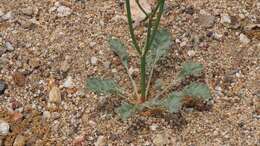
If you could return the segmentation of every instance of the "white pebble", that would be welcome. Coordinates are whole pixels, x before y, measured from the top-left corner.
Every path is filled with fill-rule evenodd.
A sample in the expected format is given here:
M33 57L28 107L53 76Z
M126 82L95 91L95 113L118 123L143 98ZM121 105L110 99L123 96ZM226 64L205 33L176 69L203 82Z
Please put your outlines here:
M241 33L239 37L241 43L246 44L247 44L251 41L250 40L247 36L242 33Z
M70 88L74 87L74 85L73 80L71 76L68 76L63 85L65 88Z
M7 122L0 120L0 135L5 135L9 133L10 126L9 125Z
M224 14L221 19L221 23L226 23L230 24L231 23L231 19L229 15L225 14Z
M97 58L93 56L93 58L92 56L90 61L92 65L96 65L98 60Z
M68 7L64 6L60 6L57 8L58 16L60 17L64 17L69 16L72 12L72 10Z

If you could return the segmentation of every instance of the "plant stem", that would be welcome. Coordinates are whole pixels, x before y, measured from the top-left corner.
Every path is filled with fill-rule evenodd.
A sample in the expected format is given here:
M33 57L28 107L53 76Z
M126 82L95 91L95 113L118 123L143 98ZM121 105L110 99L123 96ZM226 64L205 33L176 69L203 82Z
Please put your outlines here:
M145 49L144 53L142 54L146 55L147 51L149 50L154 39L154 38L159 26L161 17L164 9L164 6L165 0L160 0L158 4L159 6L159 12L155 22L155 24L152 31L151 37L149 37L149 41L148 41L146 46Z
M139 97L139 96L136 84L134 80L131 75L127 66L125 66L126 70L132 85L134 90L135 95L138 97Z
M153 61L152 67L150 72L149 77L147 84L145 97L149 96L148 95L149 90L151 82L152 77L153 75L154 69L156 62L157 59L155 57L154 63Z
M146 86L146 68L145 70L146 66L146 56L141 56L141 61L140 59L141 63L140 67L141 71L141 84L140 82L141 88L141 99L138 101L142 102L145 101Z
M148 14L141 5L139 1L140 0L135 0L137 4L140 9L146 16L147 18L148 16Z
M126 4L127 14L129 29L131 37L132 40L135 48L139 54L142 54L141 50L137 42L134 32L132 17L131 12L130 4L129 0L126 0Z

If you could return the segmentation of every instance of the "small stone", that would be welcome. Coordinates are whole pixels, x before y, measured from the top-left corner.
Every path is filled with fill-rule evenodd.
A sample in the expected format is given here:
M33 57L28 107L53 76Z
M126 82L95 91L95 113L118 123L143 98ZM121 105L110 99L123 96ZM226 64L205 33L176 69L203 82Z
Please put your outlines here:
M169 142L168 137L164 134L158 134L154 137L153 142L156 146L160 146L167 145Z
M60 103L61 101L61 92L59 88L55 85L54 84L49 93L49 102L54 103Z
M11 115L11 117L12 121L16 122L20 120L24 117L22 113L18 112L13 112Z
M251 41L250 40L247 36L242 33L241 33L239 37L241 43L246 44L247 44Z
M15 84L19 86L24 86L25 84L26 78L23 74L19 72L15 72L13 75L13 79Z
M14 14L10 11L8 12L4 15L2 16L2 20L4 20L5 21L14 19Z
M158 125L154 124L153 124L149 127L152 131L156 131L158 127Z
M200 23L202 27L209 28L213 27L215 23L215 17L211 15L201 15L199 18L199 23Z
M96 44L96 42L90 42L89 44L92 49Z
M13 51L14 49L14 48L10 42L6 42L5 45L6 49L9 51Z
M44 111L43 114L43 119L47 119L46 120L50 119L51 115L52 114L48 111Z
M40 66L41 62L39 58L33 58L29 60L29 65L30 65L32 69L38 68Z
M105 137L103 136L99 136L95 144L95 146L105 146L106 145L105 141Z
M69 60L65 60L61 63L60 67L60 71L65 72L65 73L68 72L69 68L70 70L70 65L68 61Z
M0 135L5 135L9 133L9 131L10 127L8 123L2 120L0 120Z
M223 14L225 15L222 15L221 19L221 23L226 24L224 23L231 24L231 17L227 14Z
M25 137L21 135L17 135L13 144L13 146L25 146L26 140L26 138Z
M6 83L2 80L0 80L0 95L4 94L4 90L5 91L7 87Z
M94 55L93 57L91 57L90 61L92 65L96 65L98 60Z
M22 9L22 13L25 15L30 16L32 16L34 12L32 7L29 7Z
M65 81L63 85L65 88L73 88L74 86L73 80L71 76L68 76Z
M1 18L4 14L3 10L1 8L0 10L0 16Z
M75 137L75 138L72 143L74 146L79 146L84 145L85 136L83 135L82 135Z
M111 62L109 61L105 61L103 64L105 68L106 69L110 69L111 65Z
M60 17L64 17L69 16L72 12L72 11L69 7L63 6L62 5L57 8L58 16Z
M192 57L195 56L196 52L194 50L190 50L187 52L188 56Z

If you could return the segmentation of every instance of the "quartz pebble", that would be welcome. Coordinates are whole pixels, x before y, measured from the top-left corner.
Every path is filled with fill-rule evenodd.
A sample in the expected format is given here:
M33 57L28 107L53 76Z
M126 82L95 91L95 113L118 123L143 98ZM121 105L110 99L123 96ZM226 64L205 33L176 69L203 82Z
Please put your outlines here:
M68 76L65 81L63 85L65 88L70 88L74 87L74 85L73 80L71 76Z
M58 16L60 17L64 17L69 16L72 12L72 11L69 7L63 6L62 5L57 8Z
M9 131L10 127L8 123L2 120L0 120L0 135L5 135L9 133Z
M246 44L247 44L251 41L250 40L247 36L242 33L241 33L239 37L241 43Z
M93 57L91 57L90 61L92 65L96 65L98 60L94 55Z

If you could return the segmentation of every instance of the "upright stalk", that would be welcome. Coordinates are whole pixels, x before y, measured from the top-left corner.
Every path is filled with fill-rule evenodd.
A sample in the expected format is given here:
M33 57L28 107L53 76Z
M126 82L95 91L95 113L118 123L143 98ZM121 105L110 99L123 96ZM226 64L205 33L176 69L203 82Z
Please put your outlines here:
M146 68L145 70L146 66L146 56L144 55L140 57L142 58L140 60L141 64L140 66L141 74L141 84L140 82L141 88L141 99L139 99L140 102L144 102L145 98L146 90Z
M133 23L131 11L130 4L129 0L126 0L126 4L127 14L129 29L131 37L133 43L135 48L139 54L141 54L141 50L137 42L134 32Z
M130 4L130 0L126 0L126 5L128 22L130 34L135 48L139 54L140 55L140 59L141 65L140 63L141 77L140 85L141 91L141 96L139 97L137 97L138 102L142 103L143 101L144 103L147 94L146 83L146 58L147 52L150 48L154 38L159 26L159 24L163 11L165 0L159 0L155 10L153 11L151 15L148 15L145 11L141 6L139 2L139 0L136 0L137 3L139 7L146 15L149 19L149 24L148 28L146 44L145 44L144 48L141 49L138 44L134 32L132 17L131 12ZM152 23L153 19L158 9L159 7L159 12L156 18L154 26ZM151 82L147 83L150 84L150 83Z

